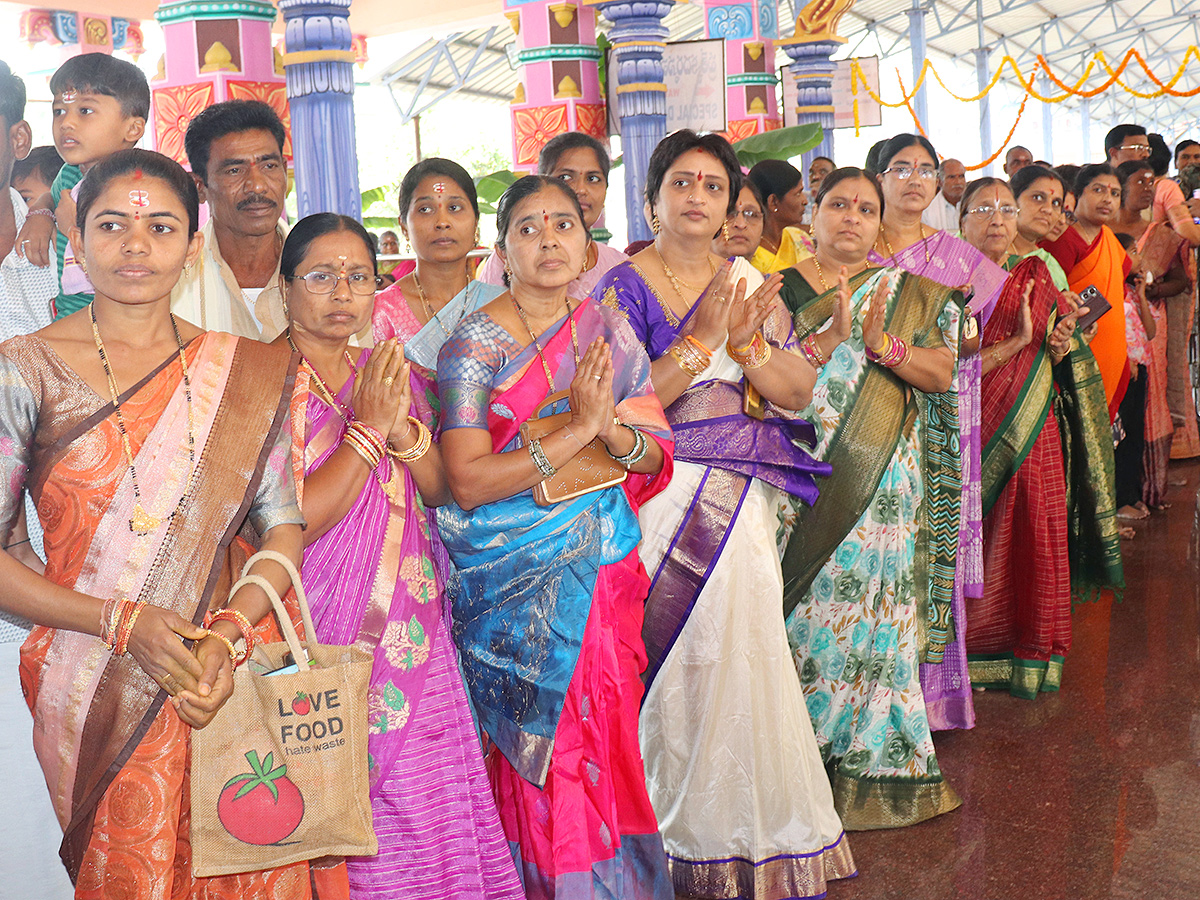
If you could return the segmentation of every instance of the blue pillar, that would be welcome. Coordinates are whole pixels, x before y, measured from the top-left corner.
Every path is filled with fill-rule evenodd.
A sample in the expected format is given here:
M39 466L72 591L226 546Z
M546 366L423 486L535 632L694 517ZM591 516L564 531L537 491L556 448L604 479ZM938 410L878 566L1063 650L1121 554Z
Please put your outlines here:
M794 38L778 42L792 62L788 68L797 85L797 122L801 124L815 122L823 128L822 142L802 155L802 171L806 173L816 155L834 158L833 138L834 114L832 86L836 65L830 58L845 42L841 39L835 40L824 39L806 40Z
M910 19L909 38L914 86L919 77L927 55L925 24L926 10L923 5L923 0L912 0L912 8L906 12ZM928 134L931 124L929 120L926 88L923 83L914 100L913 106L919 120Z
M278 6L284 17L286 50L284 61L291 120L298 209L300 217L319 212L334 212L361 219L361 197L358 179L353 100L354 87L352 37L348 21L350 0L280 0Z
M666 91L662 61L663 49L669 33L663 21L674 5L674 0L589 0L596 10L614 25L608 36L613 46L608 78L617 77L618 114L621 124L621 136L629 241L648 240L653 236L643 214L646 171L651 153L666 134Z

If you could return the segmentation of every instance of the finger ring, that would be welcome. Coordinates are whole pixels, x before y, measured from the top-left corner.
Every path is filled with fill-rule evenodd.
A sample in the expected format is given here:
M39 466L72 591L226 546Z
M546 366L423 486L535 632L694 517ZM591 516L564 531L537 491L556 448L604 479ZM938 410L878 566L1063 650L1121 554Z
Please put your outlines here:
M599 374L595 374L594 377L597 381L601 380L602 376Z
M383 380L383 384L387 387L391 387L395 380L393 376L386 376Z
M28 239L21 241L21 246L22 246L26 245L32 241Z
M171 695L174 696L178 693L178 686L174 679L170 674L162 675L161 683L162 687Z

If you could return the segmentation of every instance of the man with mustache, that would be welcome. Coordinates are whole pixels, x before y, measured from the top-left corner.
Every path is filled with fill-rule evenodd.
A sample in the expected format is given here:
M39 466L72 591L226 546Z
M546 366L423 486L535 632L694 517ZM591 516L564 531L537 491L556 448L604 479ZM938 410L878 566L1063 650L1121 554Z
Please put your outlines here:
M202 203L207 201L210 216L202 230L205 246L190 273L186 269L172 296L172 311L206 330L222 331L265 341L273 340L287 326L279 284L279 259L288 228L282 218L287 187L287 171L283 151L286 134L283 124L270 105L257 101L232 100L208 107L189 123L184 145Z

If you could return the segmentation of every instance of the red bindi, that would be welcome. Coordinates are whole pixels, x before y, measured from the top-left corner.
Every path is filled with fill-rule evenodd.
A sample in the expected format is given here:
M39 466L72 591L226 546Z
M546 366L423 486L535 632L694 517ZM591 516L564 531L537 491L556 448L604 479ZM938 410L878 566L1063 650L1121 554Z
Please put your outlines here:
M544 223L548 224L549 222L549 217L548 213L544 210L543 211L543 215Z

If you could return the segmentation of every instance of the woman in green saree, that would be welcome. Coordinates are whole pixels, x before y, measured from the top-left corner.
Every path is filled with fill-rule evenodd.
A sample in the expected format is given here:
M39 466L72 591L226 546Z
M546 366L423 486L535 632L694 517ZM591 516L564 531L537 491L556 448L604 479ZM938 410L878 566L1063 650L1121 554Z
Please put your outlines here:
M839 292L851 293L852 335L822 363L810 406L800 414L814 423L818 440L816 455L834 466L815 505L787 510L782 543L788 632L820 750L832 777L835 805L847 830L897 827L916 823L956 808L961 802L942 775L936 759L918 671L919 662L952 639L949 611L955 568L960 483L956 396L951 392L963 301L960 293L913 274L868 268L867 255L879 231L884 198L875 181L858 169L844 168L826 176L813 213L817 254L786 273L781 295L793 312L798 339L826 328Z

